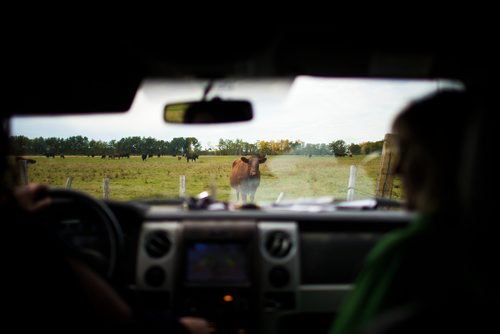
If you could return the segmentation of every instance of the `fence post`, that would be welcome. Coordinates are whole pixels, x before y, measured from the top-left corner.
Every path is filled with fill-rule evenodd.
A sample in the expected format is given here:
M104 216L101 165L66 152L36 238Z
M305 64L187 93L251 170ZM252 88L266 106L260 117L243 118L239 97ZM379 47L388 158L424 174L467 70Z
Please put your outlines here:
M66 187L66 189L71 189L73 177L71 176L67 178Z
M185 175L180 175L179 183L180 181L179 188L179 195L182 199L183 198L186 196L186 179Z
M28 170L28 164L26 160L20 160L19 162L18 160L20 176L19 174L20 180L20 184L22 185L26 185L29 183Z
M350 173L348 187L347 196L346 200L349 201L353 200L354 198L355 185L356 181L357 172L357 168L355 165L351 165L350 168Z
M394 150L395 142L395 134L386 134L384 140L381 160L379 174L379 178L377 184L376 197L385 198L391 198L392 194L393 185L394 177L394 166L397 157Z
M109 198L109 178L104 178L103 181L103 198L104 200L108 200Z
M275 199L275 204L279 204L282 200L285 194L284 192L280 192L276 200Z
M210 185L210 195L213 200L215 200L217 195L217 187L216 182L214 178L212 178Z

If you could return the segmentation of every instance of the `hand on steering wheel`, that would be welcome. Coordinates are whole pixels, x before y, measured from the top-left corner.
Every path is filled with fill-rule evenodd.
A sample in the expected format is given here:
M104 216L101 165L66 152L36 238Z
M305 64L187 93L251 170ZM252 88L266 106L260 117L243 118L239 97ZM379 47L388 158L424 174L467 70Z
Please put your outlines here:
M50 218L54 223L55 231L66 246L78 257L109 279L113 276L123 245L123 232L113 212L102 202L86 194L72 190L60 189L48 189L47 194L51 201L51 205L48 209Z

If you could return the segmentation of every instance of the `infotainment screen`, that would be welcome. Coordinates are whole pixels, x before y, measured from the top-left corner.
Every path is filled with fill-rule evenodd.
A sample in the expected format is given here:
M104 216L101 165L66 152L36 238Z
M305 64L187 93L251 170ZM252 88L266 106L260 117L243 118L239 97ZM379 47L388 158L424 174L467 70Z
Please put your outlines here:
M242 285L248 283L248 263L246 255L245 244L236 243L196 242L188 245L187 249L186 270L186 283L190 284L211 285L227 284Z

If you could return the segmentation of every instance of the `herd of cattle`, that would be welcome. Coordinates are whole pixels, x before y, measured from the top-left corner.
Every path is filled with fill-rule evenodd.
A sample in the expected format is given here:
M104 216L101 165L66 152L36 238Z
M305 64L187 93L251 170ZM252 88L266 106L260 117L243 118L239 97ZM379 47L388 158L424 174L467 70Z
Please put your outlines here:
M254 155L249 158L243 157L233 162L231 174L229 179L231 187L236 190L237 200L239 201L241 195L241 200L245 203L249 201L254 203L256 191L260 184L260 172L259 165L263 163L268 159L264 156L258 155ZM101 159L130 158L130 154L113 154L111 155L101 155ZM194 153L183 154L186 158L187 162L191 161L195 162L199 157L199 155ZM154 156L151 154L142 154L141 157L143 161ZM56 154L54 153L47 153L46 158L55 158ZM182 156L171 155L181 161ZM59 154L60 158L65 158L63 154ZM88 157L94 157L97 155L88 155ZM159 153L157 157L161 156Z
M231 174L229 179L231 187L236 190L237 200L241 200L245 203L249 201L254 203L256 191L260 184L260 172L259 165L263 163L267 160L266 156L258 155L254 155L249 158L245 157L235 160L232 164ZM111 159L130 158L130 154L115 154L113 155L101 155L101 159L109 158ZM184 155L188 163L190 160L194 162L199 158L199 155L194 153L189 153ZM141 157L143 161L154 156L153 155L147 154L142 154ZM56 154L54 153L47 153L46 158L55 158ZM16 157L16 161L27 160L21 157ZM29 159L26 163L35 163L34 160ZM181 156L172 155L181 161ZM64 154L60 154L60 158L64 158ZM88 155L88 157L94 157L97 155Z
M260 172L259 165L264 163L268 158L264 155L254 155L249 158L245 157L235 160L232 164L231 174L229 180L231 187L236 190L237 201L241 199L244 203L248 202L254 202L256 191L260 184ZM194 153L189 153L182 156L171 155L179 160L185 157L188 163L191 159L194 163L199 157L199 155ZM130 158L130 154L115 154L113 155L101 155L101 159L109 158L110 159ZM153 157L155 155L149 154L142 154L141 157L143 161ZM55 158L55 154L51 153L45 156ZM64 158L64 154L60 154L59 157ZM95 157L95 155L89 155L89 157ZM336 154L335 156L345 156ZM310 159L312 155L308 155ZM159 153L157 157L161 156Z
M123 153L119 154L110 154L108 155L104 154L100 155L101 159L113 159L130 158L130 154L128 153ZM183 156L172 155L172 157L176 157L179 161L180 160L184 157L185 157L188 163L190 160L194 162L199 158L199 155L194 153L190 153L186 154L181 155ZM54 153L50 152L52 153L47 153L44 155L48 158L54 158L58 156L61 158L65 158L65 154L58 154ZM144 153L140 155L143 161L144 161L155 156L154 154L148 154ZM92 157L93 158L99 155L94 154L90 154L86 156L88 157ZM160 158L162 154L156 154L157 157Z

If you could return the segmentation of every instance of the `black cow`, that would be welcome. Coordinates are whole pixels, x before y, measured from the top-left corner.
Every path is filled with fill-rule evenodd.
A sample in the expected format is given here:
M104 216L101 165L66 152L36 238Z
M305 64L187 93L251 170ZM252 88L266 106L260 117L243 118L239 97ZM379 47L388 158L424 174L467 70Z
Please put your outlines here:
M191 160L194 162L195 162L197 158L198 160L199 155L194 153L190 153L186 154L187 163L188 162Z
M144 162L147 158L149 156L146 154L142 154L141 157Z
M55 158L55 153L51 152L47 153L44 155L48 158L53 157L51 158Z
M65 157L63 153L62 155L61 153L60 158L63 158L64 160Z

